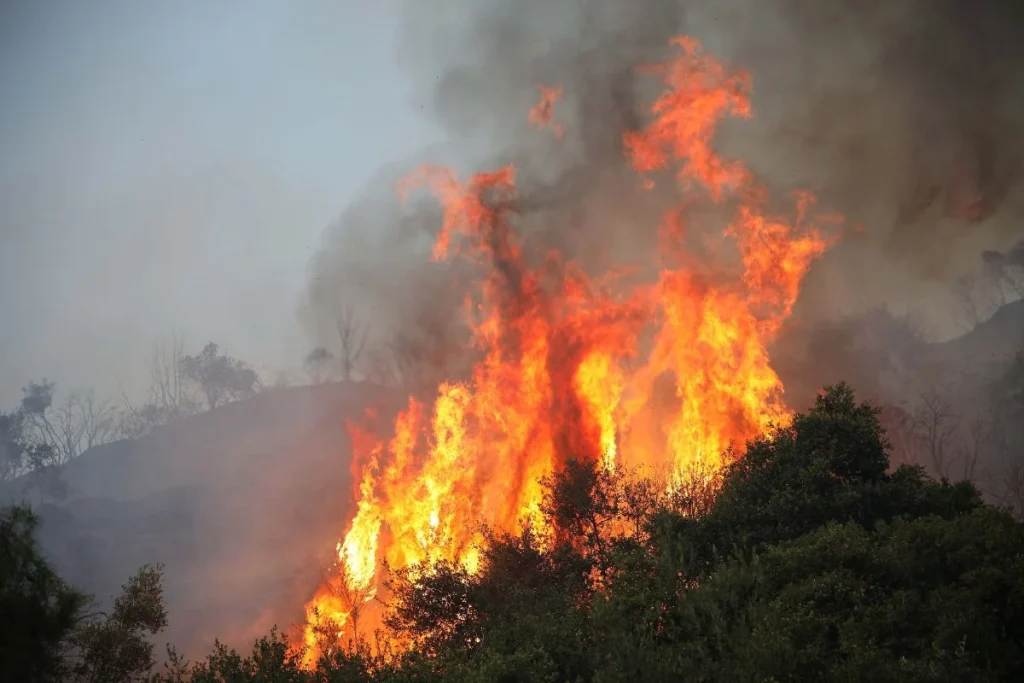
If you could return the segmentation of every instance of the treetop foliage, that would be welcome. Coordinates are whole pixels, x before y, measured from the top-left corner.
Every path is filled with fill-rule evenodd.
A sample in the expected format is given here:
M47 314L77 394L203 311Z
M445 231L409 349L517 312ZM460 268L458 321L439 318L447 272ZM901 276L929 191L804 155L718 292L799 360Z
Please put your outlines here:
M157 345L150 368L151 387L148 400L137 406L125 396L123 409L118 410L108 402L97 398L93 391L67 393L57 401L57 384L46 379L30 383L22 389L22 399L15 410L0 413L0 483L25 476L26 489L36 488L44 497L60 500L70 492L61 475L64 466L91 448L119 439L136 439L144 436L156 428L198 413L202 408L201 395L208 409L250 396L260 388L259 374L244 362L220 352L218 345L209 342L197 355L185 355L181 341L176 339L170 346Z
M259 378L256 372L241 361L221 353L217 344L209 341L199 354L184 356L181 360L181 365L185 375L197 383L206 401L208 409L212 410L225 402L253 394L258 389Z
M301 653L277 630L259 640L246 656L219 643L205 660L190 664L171 651L165 668L152 673L152 650L145 638L166 625L157 569L145 568L127 584L110 614L76 626L83 601L39 561L31 541L31 516L15 511L4 524L4 543L21 544L20 561L37 567L38 590L8 578L19 574L4 564L4 600L34 614L40 625L21 665L91 681L151 680L155 683L312 682L458 682L793 681L1017 682L1024 663L1024 527L1005 510L985 504L972 484L931 480L918 466L891 467L877 408L857 401L847 385L826 388L808 412L750 444L745 455L714 479L702 475L673 487L587 461L571 462L547 481L543 512L556 531L552 539L528 526L515 535L488 529L478 572L445 562L393 571L380 598L386 602L385 630L328 647L312 671L303 667Z
M162 566L145 566L124 585L109 614L97 611L92 600L59 577L42 555L34 537L39 519L27 508L15 506L4 510L0 517L0 663L6 680L34 683L126 683L148 679L155 663L153 644L145 636L156 634L167 625L167 617L163 601Z
M559 682L676 681L1016 681L1024 661L1024 528L1005 511L985 504L972 484L933 481L919 467L890 467L886 440L874 406L857 402L848 385L826 388L809 411L748 446L747 454L713 481L701 477L673 489L623 472L610 473L594 462L573 462L549 479L543 512L558 530L553 541L540 538L530 527L515 535L489 531L478 573L447 563L393 571L386 589L386 628L372 643L361 637L347 646L330 648L313 671L306 671L285 638L274 632L245 657L219 645L206 661L188 666L178 658L156 678L164 683L222 681L542 681Z
M28 510L23 508L12 508L0 516L0 640L0 661L5 672L11 679L33 683L52 680L51 674L62 667L62 643L77 621L86 603L86 597L72 588L53 571L41 555L35 539L38 518Z

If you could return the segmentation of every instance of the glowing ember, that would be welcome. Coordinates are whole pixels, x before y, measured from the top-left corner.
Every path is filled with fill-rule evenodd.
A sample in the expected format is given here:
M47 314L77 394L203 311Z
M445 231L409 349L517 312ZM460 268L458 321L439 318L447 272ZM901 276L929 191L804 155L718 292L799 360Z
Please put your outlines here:
M537 87L540 92L540 98L538 102L529 112L529 120L534 126L551 128L554 132L556 139L560 139L565 133L564 126L553 122L554 106L563 94L563 87L559 85L554 86L538 85Z
M448 170L429 166L415 171L399 189L403 195L420 187L431 191L443 208L443 222L432 252L436 260L455 254L473 260L484 274L467 299L467 324L480 359L467 382L442 384L430 411L413 399L397 418L392 439L385 444L352 426L357 507L338 551L338 573L309 602L306 638L310 658L317 656L317 617L331 623L328 636L343 639L377 625L358 609L381 589L383 568L446 560L477 570L480 521L501 530L518 531L526 521L540 525L541 479L574 458L590 458L609 468L644 466L667 468L675 485L694 471L721 468L730 449L790 418L765 347L793 308L806 270L828 245L808 216L812 197L798 195L795 222L763 215L761 192L745 165L717 157L712 145L716 124L726 116L750 116L750 76L728 69L700 51L696 40L678 39L675 59L648 69L665 83L645 129L625 133L624 142L632 166L643 175L672 170L682 196L703 190L724 209L727 198L737 206L726 229L685 224L681 211L666 215L662 228L664 266L655 281L623 293L615 282L598 288L578 268L553 254L540 268L527 262L506 208L515 200L515 169L508 167L461 182ZM551 107L562 89L541 87L542 101L529 115L536 124L551 124ZM668 380L676 395L665 401L655 389ZM685 247L694 236L700 240L700 258ZM554 531L539 527L542 538Z

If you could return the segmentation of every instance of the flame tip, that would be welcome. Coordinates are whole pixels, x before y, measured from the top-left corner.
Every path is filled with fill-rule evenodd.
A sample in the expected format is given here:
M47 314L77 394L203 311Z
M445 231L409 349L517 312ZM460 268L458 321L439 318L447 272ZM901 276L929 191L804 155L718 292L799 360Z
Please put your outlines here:
M373 615L387 568L428 568L440 560L476 574L484 563L486 536L479 523L497 531L536 534L541 543L552 542L556 530L542 512L543 481L570 458L583 456L617 477L640 466L665 469L665 491L698 484L712 486L719 470L741 454L741 445L792 419L766 349L791 313L807 270L838 238L819 227L843 219L833 214L809 215L817 199L807 189L793 192L794 219L766 216L767 193L741 161L721 158L714 149L714 134L722 119L752 117L750 74L723 66L692 37L676 36L670 60L644 68L665 86L643 127L622 133L622 146L644 192L655 190L655 178L673 178L681 206L665 212L660 228L662 245L656 280L629 289L615 267L605 278L591 278L579 264L557 252L535 255L514 222L517 168L511 164L461 180L449 168L421 165L395 185L402 202L415 189L427 189L441 206L442 222L431 251L431 260L468 259L483 276L464 297L468 347L480 356L465 380L440 382L429 410L411 395L386 441L359 427L351 428L356 509L337 547L336 578L319 589L308 605L304 642L311 657L319 653L320 615L327 615L337 627L327 633L331 649ZM565 129L553 117L565 90L561 84L535 84L541 98L528 113L528 121L560 138ZM685 210L698 195L723 207L735 202L736 214L723 232L707 232L702 221L686 221Z

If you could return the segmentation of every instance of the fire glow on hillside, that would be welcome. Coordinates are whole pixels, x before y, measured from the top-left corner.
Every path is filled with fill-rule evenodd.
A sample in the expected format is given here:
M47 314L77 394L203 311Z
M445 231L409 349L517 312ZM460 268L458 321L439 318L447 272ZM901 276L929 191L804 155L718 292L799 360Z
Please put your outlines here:
M353 612L381 590L384 569L445 560L475 571L479 563L480 523L513 533L525 524L540 525L541 480L572 458L597 460L607 468L653 467L666 471L671 486L695 472L718 468L749 439L790 418L766 348L794 307L805 273L832 241L818 226L835 218L811 218L812 196L799 194L790 220L766 215L767 197L745 165L718 157L712 146L716 125L726 117L750 117L750 77L703 54L696 40L681 38L672 42L673 58L646 69L664 85L643 129L623 132L622 144L640 183L653 188L653 174L673 171L681 204L661 222L660 273L655 281L627 287L615 273L597 278L557 254L525 254L515 224L516 168L505 167L461 181L445 168L421 167L401 184L400 195L422 188L432 193L443 208L443 222L433 248L433 259L469 258L482 273L475 290L465 293L466 323L479 358L468 381L442 384L431 407L413 399L395 421L392 437L382 441L360 427L351 426L357 508L339 545L336 573L307 604L307 656L315 658L325 620L341 642L352 637ZM735 211L725 227L688 221L683 206L697 194ZM561 86L542 86L540 103L529 114L530 121L560 138L563 129L552 121ZM674 385L675 397L669 409L653 397L666 380ZM358 627L364 635L374 624L361 617ZM700 243L699 255L687 245Z

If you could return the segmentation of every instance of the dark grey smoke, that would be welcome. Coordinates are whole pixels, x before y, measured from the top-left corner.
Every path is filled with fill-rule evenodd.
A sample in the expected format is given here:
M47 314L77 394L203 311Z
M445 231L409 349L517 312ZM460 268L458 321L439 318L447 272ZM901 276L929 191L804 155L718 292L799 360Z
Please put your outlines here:
M796 50L788 49L766 34L761 49L793 55L788 64L790 87L778 93L760 91L784 119L776 144L804 166L806 181L816 175L821 198L856 221L865 221L870 236L886 257L924 277L941 278L976 264L980 246L1003 246L1021 234L1020 173L1024 152L1020 138L1024 127L1024 50L1019 39L1024 13L1019 4L989 0L971 3L943 0L884 3L836 2L829 3L769 2L783 9Z
M742 157L780 198L801 187L814 190L824 211L838 211L864 230L850 235L818 264L807 281L799 314L807 320L888 306L900 312L917 311L927 334L950 335L957 302L950 285L982 266L981 251L1005 249L1022 235L1021 165L1024 154L1022 9L998 0L806 3L799 0L719 0L711 2L564 0L451 0L434 3L408 2L404 26L405 62L431 117L451 132L449 146L433 153L464 171L512 162L518 167L522 214L518 219L529 253L539 256L552 246L594 271L619 262L657 268L656 228L662 213L675 199L669 182L653 193L641 191L621 152L621 132L640 126L657 85L634 67L666 57L671 36L693 35L722 60L753 73L755 119L727 123L717 139L725 155ZM307 313L317 329L328 329L339 297L358 299L382 340L399 332L431 346L459 345L451 326L463 295L457 283L461 265L425 265L429 237L440 219L429 202L400 213L390 185L401 173L391 168L329 232L326 245L314 263ZM554 113L567 132L561 141L527 123L527 111L537 99L536 83L562 83L565 94ZM418 150L410 150L410 160L424 161Z

